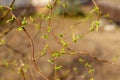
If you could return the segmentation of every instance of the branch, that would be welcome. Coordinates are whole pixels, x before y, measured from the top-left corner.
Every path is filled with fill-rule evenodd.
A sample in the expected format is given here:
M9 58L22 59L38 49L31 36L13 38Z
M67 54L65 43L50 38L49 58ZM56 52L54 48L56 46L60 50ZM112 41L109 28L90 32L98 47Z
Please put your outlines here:
M32 49L31 56L31 61L32 61L34 65L36 70L37 70L40 75L41 76L46 80L50 80L44 75L43 75L35 59L34 49L34 45L33 41L31 37L25 28L23 28L24 31L28 38L29 38L31 46L31 51Z
M4 20L4 18L8 15L12 8L15 2L15 0L13 0L10 6L10 8L5 7L9 10L1 17L0 21Z
M88 53L89 52L77 52L75 53L82 54L86 55L95 60L99 62L102 62L114 65L120 66L120 64L114 63L107 60L97 58L97 57L93 55ZM62 45L62 44L60 40L61 39L58 39L55 35L54 38L58 44ZM68 46L64 48L71 52L76 52L70 48Z
M20 67L19 67L21 75L22 75L23 79L24 80L26 80L24 70L23 71L24 64L22 60L20 58Z

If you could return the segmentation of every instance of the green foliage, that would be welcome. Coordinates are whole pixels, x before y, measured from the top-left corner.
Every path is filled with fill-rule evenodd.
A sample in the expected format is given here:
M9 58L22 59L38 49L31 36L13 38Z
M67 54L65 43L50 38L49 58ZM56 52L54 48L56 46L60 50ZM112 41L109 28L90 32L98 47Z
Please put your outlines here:
M0 39L0 45L4 45L6 43L4 39Z
M7 67L8 69L9 65L9 64L7 60L4 60L3 62L5 67Z
M53 55L51 56L56 58L61 56L61 53L57 52L56 52L52 54Z
M61 37L60 40L60 41L64 47L68 46L69 45L65 42L64 41Z
M64 3L62 4L63 8L66 8L68 6L66 5L68 4Z
M74 43L78 42L76 41L80 39L84 36L81 35L75 36L74 32L72 35L73 41Z
M91 66L87 61L85 64L85 68L86 67L90 68Z
M33 24L35 21L32 17L31 15L30 17L30 21L31 20Z
M46 15L42 14L40 17L42 20L49 21L51 17L49 16L51 15Z
M88 71L88 73L89 75L94 73L95 70L89 62L82 58L79 58L80 65L81 64L83 64ZM91 79L90 77L90 80L94 80L93 76Z
M101 22L96 21L95 25L96 27L96 31L98 31L100 23Z
M95 6L93 10L90 11L91 14L95 13L99 14L100 12L99 11L99 7Z
M55 66L55 70L58 70L62 68L62 65L58 66Z
M15 4L12 4L11 9L14 10L15 8Z
M88 69L90 70L88 71L90 74L94 72L96 70L92 69Z
M79 58L79 62L81 63L85 62L85 60L81 58Z
M22 31L23 30L23 26L21 26L17 28L17 31Z
M109 18L110 16L108 13L102 16L105 18Z
M50 32L51 30L50 26L49 28L48 26L47 31Z
M53 6L53 5L49 3L47 6L47 8L51 9Z
M41 37L47 40L49 36L47 35L49 34L46 34Z
M3 9L3 7L4 6L0 5L0 9Z
M41 54L44 55L45 55L46 52L49 47L48 45L49 44L45 45Z
M94 78L90 78L90 80L94 80Z
M21 24L23 25L21 26L27 25L27 22L26 17L24 17Z
M14 20L15 19L13 15L11 18L7 20L7 23L14 21Z
M21 24L17 29L17 31L22 31L24 26L28 24L27 23L26 17L24 17L21 23Z
M57 58L61 56L66 53L64 48L63 48L58 52L56 52L52 54L52 57Z
M68 53L69 54L73 56L76 56L77 52L79 55L79 52L77 51L72 50L69 46L70 44L68 43L67 42L64 38L65 34L60 34L55 33L55 38L57 44L61 45L61 47L57 50L53 51L51 50L51 46L49 46L49 43L48 43L50 35L52 31L51 28L52 30L51 24L50 26L51 22L51 17L50 13L47 15L41 14L40 17L41 21L44 21L48 23L49 25L45 29L47 33L43 33L42 37L46 42L46 44L41 51L40 55L41 55L40 57L46 55L46 53L50 53L50 59L46 59L47 61L53 65L54 65L54 69L56 70L60 70L60 69L65 67L61 65L56 66L57 59ZM11 18L7 20L7 23L14 22L12 21L18 20L19 26L17 29L18 31L22 31L24 27L28 24L27 18L25 16L22 21L19 21L15 16L11 16ZM30 38L31 47L32 51L30 52L33 54L30 54L30 58L32 59L34 59L29 62L32 63L33 60L33 65L34 63L37 70L39 70L37 65L36 58L40 58L37 56L35 55L34 42L30 35L27 33L26 33L28 37L29 38ZM83 65L88 71L89 76L90 74L94 73L95 70L89 62L82 58L78 58L80 59L78 60L80 64L85 64ZM98 30L100 23L98 19L100 18L96 19L98 20L93 21L91 25L90 26L89 32L96 31L94 30L98 31ZM75 35L75 33L72 33L72 40L71 45L73 43L77 43L79 39L83 38L86 35L84 34ZM22 69L25 73L30 69L31 65L25 64L21 64L18 68L18 71L20 74ZM34 22L34 24L36 28L36 29L40 29L44 27L41 26L41 22L40 24L35 23L35 21L33 17L31 15L29 18L33 25ZM89 14L95 14L93 13L100 14L99 7L95 6L93 10L89 12L91 13ZM60 4L65 10L65 8L70 7L70 5L68 6L67 3L62 3L61 0L57 0L57 4ZM51 9L51 12L54 6L52 4L48 4L47 7L47 8ZM3 61L5 67L9 67L9 63L7 61ZM0 45L4 45L5 43L6 42L2 39L0 39ZM75 67L73 69L74 71L78 71L79 68ZM14 4L10 9L13 10L14 8ZM90 77L90 80L94 80L93 76L91 79ZM43 74L42 73L38 71L40 75L41 73L42 75L43 77ZM3 6L0 6L1 9L3 9ZM19 66L15 63L17 62L13 63L17 66ZM73 10L78 8L74 7ZM108 15L105 16L108 17ZM16 52L18 51L16 50L15 50ZM56 35L57 34L57 37Z
M61 39L63 36L63 34L58 34L58 35Z
M61 2L61 0L56 0L57 4L60 4Z
M100 23L99 21L93 21L91 25L90 30L92 33L96 28L96 31L98 31Z
M70 52L71 55L76 55L77 53L75 50L74 52Z
M36 29L41 29L41 25L37 24L35 24Z
M54 60L48 59L48 62L52 64L54 63Z

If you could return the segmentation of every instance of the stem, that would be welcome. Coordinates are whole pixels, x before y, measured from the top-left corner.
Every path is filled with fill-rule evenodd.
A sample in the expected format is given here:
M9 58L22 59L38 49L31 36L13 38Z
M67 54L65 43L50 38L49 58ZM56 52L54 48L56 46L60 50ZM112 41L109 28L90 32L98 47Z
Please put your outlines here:
M12 8L12 7L15 2L15 0L13 0L10 6L10 7L6 13L1 17L0 21L4 20L4 18L8 15L11 10L10 8Z
M23 28L23 29L30 41L32 53L31 51L31 61L32 61L34 65L36 70L37 70L40 75L41 76L46 80L50 80L43 74L41 73L43 72L41 72L39 67L35 59L34 49L34 45L33 41L31 37L25 28Z

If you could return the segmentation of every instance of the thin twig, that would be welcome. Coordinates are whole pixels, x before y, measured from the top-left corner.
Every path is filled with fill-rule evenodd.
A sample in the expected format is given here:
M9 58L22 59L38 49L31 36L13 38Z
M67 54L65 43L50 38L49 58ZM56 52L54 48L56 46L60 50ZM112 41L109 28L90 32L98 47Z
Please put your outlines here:
M96 0L92 0L92 1L96 8L97 6L98 8L98 6L95 1Z
M13 0L11 4L10 3L10 7L7 12L0 18L0 21L4 20L4 18L8 15L11 10L10 8L11 8L12 8L15 2L15 0Z
M32 56L31 57L32 60L31 60L33 63L35 67L35 68L38 72L45 80L50 80L44 75L43 75L35 59L34 50L34 44L31 37L25 28L23 28L24 31L28 37L30 41L31 47L32 52L31 53Z
M77 53L86 55L99 62L102 62L115 65L120 66L120 64L114 63L107 60L97 58L97 57L87 52L78 52L73 50L67 46L67 47L64 48L71 52L76 52ZM55 38L57 43L61 45L63 44L60 42L60 38L59 40L55 35L54 38Z
M15 26L8 28L8 29L1 33L0 34L0 39L7 35L14 27Z
M19 67L20 71L20 72L23 78L23 80L26 80L24 70L23 71L24 64L22 60L20 58L20 69Z

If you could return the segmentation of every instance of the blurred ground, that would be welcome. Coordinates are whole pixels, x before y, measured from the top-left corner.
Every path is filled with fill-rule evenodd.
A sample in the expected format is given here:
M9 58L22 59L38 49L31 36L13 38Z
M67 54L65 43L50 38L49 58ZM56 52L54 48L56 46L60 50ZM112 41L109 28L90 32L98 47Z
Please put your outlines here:
M60 80L90 80L91 77L93 77L97 80L120 80L120 67L116 65L113 65L105 63L98 62L88 56L77 54L75 56L69 55L66 54L58 59L58 65L63 65L63 67L59 72L58 74L62 76ZM29 40L23 31L21 32L16 31L16 29L14 29L4 38L6 41L6 45L2 46L0 46L0 80L20 80L22 79L19 73L17 73L17 68L18 68L20 64L19 59L23 60L25 64L29 64L28 61L28 55L30 52L30 47ZM120 64L119 60L120 52L120 39L119 35L120 33L120 29L118 28L111 31L104 31L103 27L100 27L99 31L97 32L92 32L87 35L76 43L69 45L73 50L78 51L87 51L87 52L92 54L101 59L112 61L117 58L117 61L114 60L115 62ZM63 35L64 40L68 43L72 41L72 32L76 35L81 34L89 30L91 23L94 18L91 18L89 21L81 22L81 18L75 18L65 17L64 19L58 16L53 16L52 20L51 21L51 31L55 33L56 34L60 33L64 33L64 37ZM34 40L35 50L35 54L36 56L40 56L42 50L46 43L46 42L42 37L42 35L46 34L47 32L45 28L48 26L46 21L43 22L39 33L34 39L34 37L39 30L35 28L35 24L40 22L39 21L39 17L35 17L37 21L34 25L33 23L31 23L25 27ZM40 67L44 74L48 76L51 80L53 80L54 70L53 71L53 67L54 66L49 63L48 64L48 59L50 59L50 52L47 52L47 54L39 59L37 60ZM79 58L83 58L91 64L95 70L94 74L89 74L87 70L84 66L84 64L80 64L78 60ZM54 51L59 50L60 46L53 37L53 35L49 34L49 38L48 43L49 45L51 50ZM28 80L31 80L30 71L26 72L26 76ZM36 80L40 80L40 79L39 75L34 75L37 77ZM78 23L74 28L70 28L77 23ZM36 71L33 73L37 73ZM17 63L17 65L14 64Z

